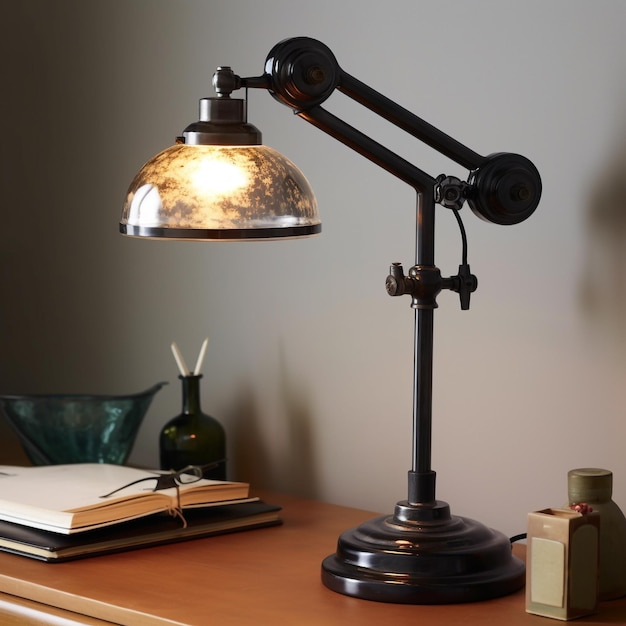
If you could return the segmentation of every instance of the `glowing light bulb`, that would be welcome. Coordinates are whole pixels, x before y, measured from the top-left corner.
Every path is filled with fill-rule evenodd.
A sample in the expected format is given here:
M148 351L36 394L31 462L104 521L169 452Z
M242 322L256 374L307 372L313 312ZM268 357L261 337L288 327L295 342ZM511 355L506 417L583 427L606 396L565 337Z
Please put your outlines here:
M248 174L240 167L233 163L225 162L218 157L213 159L204 159L200 161L192 162L193 170L190 174L190 178L195 188L202 194L207 197L213 196L216 197L223 196L234 192L247 186L249 182Z

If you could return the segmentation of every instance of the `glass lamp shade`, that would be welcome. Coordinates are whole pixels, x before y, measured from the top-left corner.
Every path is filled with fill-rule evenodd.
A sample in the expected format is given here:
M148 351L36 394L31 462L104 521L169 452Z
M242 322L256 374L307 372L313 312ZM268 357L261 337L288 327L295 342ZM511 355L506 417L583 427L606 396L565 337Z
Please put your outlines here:
M275 150L263 145L230 146L177 144L161 152L146 163L133 180L129 188L120 223L120 231L126 235L151 238L166 238L190 240L221 240L263 239L312 235L322 231L314 194L305 176L292 162Z

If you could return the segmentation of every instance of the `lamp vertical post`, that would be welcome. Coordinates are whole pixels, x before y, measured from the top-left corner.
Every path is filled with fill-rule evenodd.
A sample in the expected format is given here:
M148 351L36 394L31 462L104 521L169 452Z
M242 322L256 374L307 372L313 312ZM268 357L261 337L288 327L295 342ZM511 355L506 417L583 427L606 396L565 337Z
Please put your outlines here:
M412 468L409 473L408 502L412 504L423 504L432 503L435 499L435 475L431 467L432 416L432 386L434 327L434 305L427 308L415 308L414 319L414 377L413 400L413 433ZM416 267L434 266L434 222L435 204L432 192L423 189L417 193L416 248Z

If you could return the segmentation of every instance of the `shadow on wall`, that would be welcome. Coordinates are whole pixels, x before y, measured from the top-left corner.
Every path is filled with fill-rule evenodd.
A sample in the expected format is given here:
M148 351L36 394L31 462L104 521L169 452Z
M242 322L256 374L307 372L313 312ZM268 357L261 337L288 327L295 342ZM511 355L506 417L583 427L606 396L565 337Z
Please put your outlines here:
M228 461L229 469L229 479L243 480L258 488L271 488L271 470L269 454L259 427L259 418L253 393L246 387L240 390L237 397L237 402L234 402L231 416L227 418L232 427L227 435L232 438L233 462Z
M593 334L601 333L617 352L626 355L626 136L619 147L612 156L593 187L588 203L585 227L587 243L580 293L583 311L592 325Z
M284 410L280 412L286 418L277 427L284 445L280 446L275 443L271 446L266 443L267 434L264 429L253 393L248 389L240 392L239 401L234 408L232 421L234 464L237 479L247 481L254 487L271 489L315 499L319 496L319 492L316 477L311 429L311 414L306 397L294 383L290 376L283 356L280 358L280 384ZM270 454L272 448L276 451Z
M319 491L316 479L315 455L313 449L312 426L312 415L309 402L301 384L296 384L290 374L284 353L281 348L280 365L281 396L284 402L286 421L284 425L287 435L287 448L284 452L281 464L285 473L289 477L286 487L289 491L308 498L318 499Z

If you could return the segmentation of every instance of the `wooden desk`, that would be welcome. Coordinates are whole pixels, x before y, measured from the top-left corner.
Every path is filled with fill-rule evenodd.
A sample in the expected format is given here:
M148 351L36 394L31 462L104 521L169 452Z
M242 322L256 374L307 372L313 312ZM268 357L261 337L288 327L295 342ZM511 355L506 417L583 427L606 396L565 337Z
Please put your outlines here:
M32 624L68 625L73 624L120 624L132 626L171 624L206 626L293 624L315 626L423 623L428 625L483 626L531 626L558 622L525 613L523 591L487 602L441 606L395 605L360 600L334 593L320 583L321 560L334 551L336 540L341 532L372 517L372 513L287 496L262 494L266 501L283 506L284 525L66 563L47 564L8 554L0 554L0 622L5 626ZM576 620L576 624L626 624L626 598L603 604L598 615ZM516 546L516 551L523 555L523 546Z

